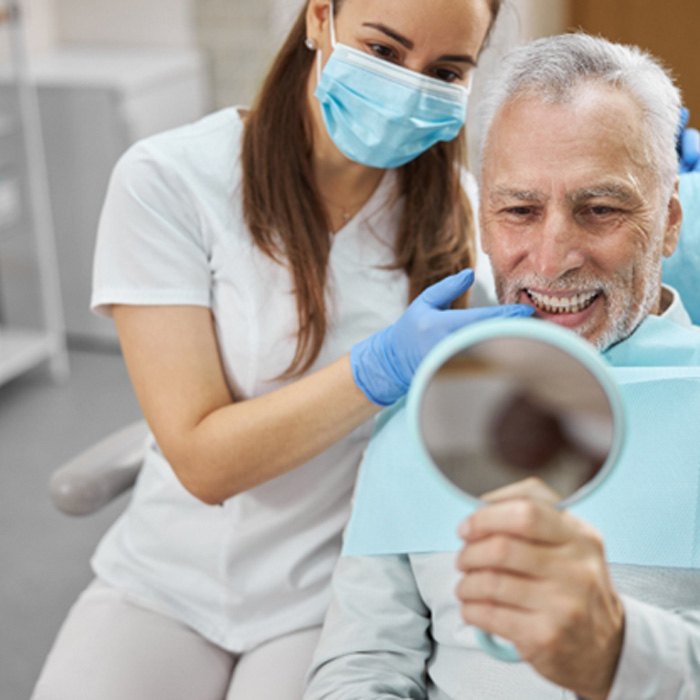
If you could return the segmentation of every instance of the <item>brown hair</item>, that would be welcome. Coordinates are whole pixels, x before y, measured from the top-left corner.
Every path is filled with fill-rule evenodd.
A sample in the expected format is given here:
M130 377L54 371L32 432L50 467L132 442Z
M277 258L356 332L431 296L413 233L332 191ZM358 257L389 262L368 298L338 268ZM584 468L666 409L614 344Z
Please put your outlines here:
M287 262L293 277L299 324L296 352L283 377L287 378L301 374L311 366L319 354L327 329L325 296L331 237L329 219L316 186L311 157L312 148L306 101L306 84L316 54L304 45L306 33L305 8L300 14L277 56L247 117L242 148L243 192L244 216L256 245L278 263ZM464 128L454 141L438 143L416 159L398 169L399 194L405 198L395 245L394 269L404 269L409 279L410 300L415 298L423 289L447 275L473 265L473 220L471 208L460 183L461 170L466 166L466 138ZM489 0L493 19L497 16L502 0ZM335 0L335 14L342 1Z

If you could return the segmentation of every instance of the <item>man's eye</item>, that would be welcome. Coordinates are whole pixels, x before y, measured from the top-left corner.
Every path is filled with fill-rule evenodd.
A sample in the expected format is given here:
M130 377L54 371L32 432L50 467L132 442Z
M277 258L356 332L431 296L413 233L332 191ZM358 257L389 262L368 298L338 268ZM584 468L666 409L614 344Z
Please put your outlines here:
M508 214L517 217L525 217L530 216L533 212L533 208L525 206L517 206L513 207L509 207L504 211Z
M613 207L601 205L590 206L589 211L596 216L606 216L617 212L618 210Z

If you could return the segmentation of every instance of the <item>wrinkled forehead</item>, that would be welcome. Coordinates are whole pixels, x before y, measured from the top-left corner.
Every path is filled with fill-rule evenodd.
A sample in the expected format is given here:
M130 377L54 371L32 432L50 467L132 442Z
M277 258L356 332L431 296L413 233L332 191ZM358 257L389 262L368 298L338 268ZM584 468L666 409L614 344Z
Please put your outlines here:
M588 187L598 187L601 182L616 181L650 185L655 180L654 164L642 110L636 100L625 91L611 86L592 83L583 85L577 90L559 99L528 93L518 95L504 103L494 116L484 147L481 166L482 188L520 188L524 190L541 188L545 185L577 190Z

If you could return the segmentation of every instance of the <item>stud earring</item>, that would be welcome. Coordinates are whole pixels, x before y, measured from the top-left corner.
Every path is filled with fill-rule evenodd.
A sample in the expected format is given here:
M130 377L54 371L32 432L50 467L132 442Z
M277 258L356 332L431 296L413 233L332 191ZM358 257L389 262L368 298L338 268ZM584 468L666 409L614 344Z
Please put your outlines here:
M307 37L305 40L305 44L306 48L312 51L314 51L318 49L318 47L317 43L314 39Z

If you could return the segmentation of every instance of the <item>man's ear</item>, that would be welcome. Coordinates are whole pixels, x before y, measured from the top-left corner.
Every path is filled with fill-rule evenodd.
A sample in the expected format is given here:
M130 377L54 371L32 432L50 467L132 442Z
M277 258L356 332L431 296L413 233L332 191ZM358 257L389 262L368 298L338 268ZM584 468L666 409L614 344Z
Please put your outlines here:
M306 35L307 39L311 39L317 46L321 46L324 42L324 38L328 35L328 23L330 15L330 0L309 0L306 12Z
M479 240L482 251L486 254L490 256L491 242L491 236L484 222L484 208L483 206L484 200L482 199L479 208Z
M676 176L673 192L668 204L666 227L664 234L663 249L663 256L670 257L674 252L678 242L682 220L682 208L679 195L679 180Z

